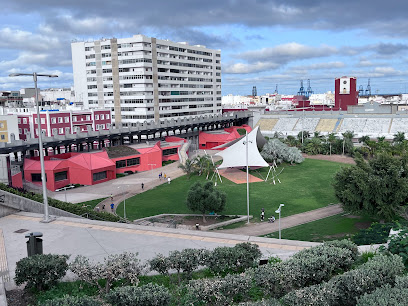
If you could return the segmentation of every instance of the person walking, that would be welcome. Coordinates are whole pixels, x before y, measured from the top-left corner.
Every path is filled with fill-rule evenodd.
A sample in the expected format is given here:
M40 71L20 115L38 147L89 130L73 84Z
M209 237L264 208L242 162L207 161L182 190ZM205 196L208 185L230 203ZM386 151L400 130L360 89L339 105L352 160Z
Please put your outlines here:
M114 203L112 203L110 204L111 208L112 213L114 210Z
M166 179L166 174L164 172L164 179Z
M113 196L112 192L110 196L111 202L113 202Z
M172 183L171 182L171 178L169 176L168 178L167 181L168 179L168 184Z
M261 212L261 221L264 221L265 212L263 207L262 209Z
M104 212L105 208L105 204L102 205L102 209Z
M144 189L144 183L142 181L141 186L142 192Z

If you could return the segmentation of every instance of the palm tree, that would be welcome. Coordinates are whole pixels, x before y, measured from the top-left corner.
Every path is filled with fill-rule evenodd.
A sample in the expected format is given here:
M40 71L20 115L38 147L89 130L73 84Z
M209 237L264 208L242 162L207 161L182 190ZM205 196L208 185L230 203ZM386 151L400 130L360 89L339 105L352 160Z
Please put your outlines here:
M210 160L207 154L202 156L197 156L194 160L195 166L198 171L199 175L201 176L202 173L205 172L208 167L208 164L212 162Z
M405 139L405 133L403 132L396 132L398 133L394 134L394 139L392 140L396 143L402 143Z
M363 136L358 139L359 143L364 143L362 144L367 145L367 142L370 141L370 137L366 135L364 136Z
M332 153L332 145L336 142L337 138L337 137L334 133L330 133L329 135L328 133L327 141L329 144L330 156Z
M352 140L354 136L354 133L351 131L347 131L343 133L342 132L343 140L343 156L345 153L345 149L346 145L351 148L353 147Z
M182 164L179 165L179 169L180 168L188 175L188 179L190 178L195 171L195 162L193 160L189 159L187 159L184 165Z

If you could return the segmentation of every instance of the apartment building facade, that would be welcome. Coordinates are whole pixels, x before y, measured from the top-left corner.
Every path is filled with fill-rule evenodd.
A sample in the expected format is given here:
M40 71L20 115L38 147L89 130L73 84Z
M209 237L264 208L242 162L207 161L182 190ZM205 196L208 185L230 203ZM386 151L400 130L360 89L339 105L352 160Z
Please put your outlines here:
M71 43L73 67L75 97L84 101L84 109L111 109L114 125L129 127L133 126L138 122L149 120L162 121L167 119L208 114L221 114L221 52L198 45L191 45L153 38L142 35L136 35L130 38L118 39L114 38L88 42L75 42Z
M111 114L110 110L71 111L49 110L44 110L40 112L41 127L43 135L50 137L52 136L74 134L81 132L105 130L109 130L111 126ZM15 113L17 118L19 139L26 140L29 138L38 138L37 117L36 112Z

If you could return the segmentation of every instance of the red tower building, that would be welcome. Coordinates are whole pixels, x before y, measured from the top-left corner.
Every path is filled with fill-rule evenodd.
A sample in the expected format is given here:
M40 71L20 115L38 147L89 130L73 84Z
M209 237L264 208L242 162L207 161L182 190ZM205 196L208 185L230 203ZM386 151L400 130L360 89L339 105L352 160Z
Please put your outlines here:
M356 85L356 77L351 77L343 76L335 79L335 105L334 110L347 110L348 105L358 105L358 93Z

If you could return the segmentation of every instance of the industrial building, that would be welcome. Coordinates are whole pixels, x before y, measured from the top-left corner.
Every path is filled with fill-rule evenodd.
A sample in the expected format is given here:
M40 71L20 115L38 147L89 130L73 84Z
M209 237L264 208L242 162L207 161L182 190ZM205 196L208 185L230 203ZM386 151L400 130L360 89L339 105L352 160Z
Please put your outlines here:
M113 123L117 126L130 127L140 122L153 120L157 122L179 117L221 113L221 51L207 48L201 45L190 45L184 42L178 43L167 40L162 40L142 35L134 35L133 37L118 39L114 38L85 42L75 42L71 43L75 94L77 100L83 101L85 110L95 108L112 110Z

